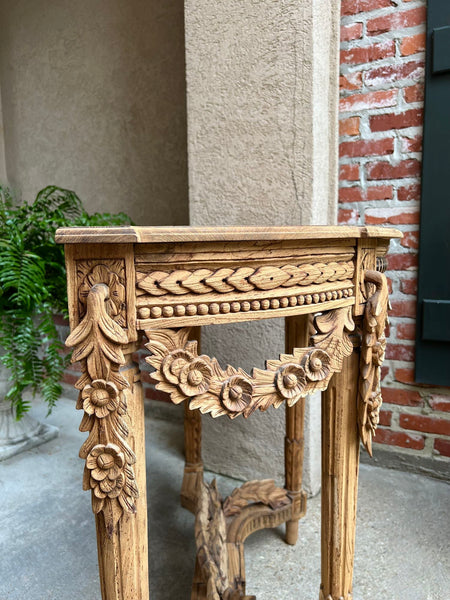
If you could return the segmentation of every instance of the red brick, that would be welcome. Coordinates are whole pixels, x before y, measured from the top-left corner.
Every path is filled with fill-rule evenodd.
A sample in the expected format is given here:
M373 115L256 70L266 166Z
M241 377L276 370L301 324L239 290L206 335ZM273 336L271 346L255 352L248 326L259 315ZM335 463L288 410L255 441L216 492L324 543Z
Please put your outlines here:
M391 0L342 0L341 5L341 15L351 15L363 12L374 10L381 8L388 7L392 6Z
M359 202L364 200L365 196L364 192L361 187L357 186L351 187L341 187L339 190L339 202Z
M381 224L385 223L394 224L415 224L419 223L419 211L414 208L370 208L365 211L365 220L367 224Z
M450 412L450 396L435 395L431 395L428 400L430 407L434 410L445 412Z
M340 75L339 82L339 86L341 91L352 91L361 89L362 85L362 72L356 72L354 73L348 73L344 75Z
M382 410L381 409L379 416L379 424L382 426L391 426L392 415L392 411Z
M349 117L351 118L344 119L339 121L339 136L352 136L359 135L360 129L360 117Z
M341 142L339 146L339 155L346 157L360 157L392 154L394 150L394 142L393 138L384 138L379 140L364 140Z
M420 395L417 391L401 389L382 387L382 394L383 402L389 404L401 405L406 406L420 406L424 403Z
M424 61L412 61L407 63L396 63L389 65L380 66L364 72L364 81L367 86L372 87L384 85L400 81L407 78L417 81L423 79L424 73Z
M424 79L424 70L425 66L424 61L412 61L405 63L396 63L388 65L385 65L368 70L364 72L364 83L370 87L376 87L401 81L405 79L409 79L413 81L419 81Z
M437 438L434 442L434 449L439 452L440 455L450 457L450 440L443 439Z
M390 370L389 366L385 365L381 367L381 381L383 381L389 374Z
M390 113L372 116L369 120L371 131L375 132L382 131L388 131L394 129L399 129L422 125L423 121L423 109L411 109L400 113Z
M416 300L391 300L392 309L389 314L396 317L405 317L414 318L416 315Z
M395 56L395 44L394 40L389 40L384 42L370 45L371 46L359 47L354 47L347 50L341 50L340 55L340 64L361 64Z
M402 136L401 139L401 152L407 153L408 152L422 152L422 134L414 137L410 137Z
M395 377L396 381L403 383L409 384L410 383L414 383L415 380L414 375L414 370L411 368L399 368L395 370Z
M392 431L388 429L378 428L375 435L374 441L378 443L415 449L416 450L420 450L424 448L425 439L421 436L412 434L407 434L403 432Z
M411 248L416 249L419 247L419 232L417 231L411 231L409 232L404 232L404 236L401 240L401 245L407 248Z
M416 35L408 37L403 38L400 47L400 51L402 56L408 56L420 52L424 51L426 46L426 38L425 33L421 33Z
M405 294L410 295L416 295L417 293L417 279L415 278L413 279L402 279L400 282L400 291Z
M66 371L68 371L76 373L77 373L79 377L81 373L80 367L80 363L78 362L70 364L68 364L65 368Z
M409 345L391 343L387 345L386 352L386 359L407 361L411 362L414 361L415 355L414 345Z
M392 282L391 278L387 276L386 278L388 287L388 290L389 294L392 294L393 289L392 286Z
M355 164L340 164L339 175L339 179L341 180L356 181L360 179L359 172L359 165Z
M398 187L397 194L398 200L403 201L415 200L420 201L421 187L419 183L415 183L406 186Z
M62 378L63 382L71 385L74 386L77 381L79 377L80 376L73 373L68 372L64 372Z
M416 327L414 323L401 323L397 325L397 339L415 340Z
M147 399L160 401L165 402L170 402L170 396L167 392L163 392L152 387L146 387L145 390L145 398Z
M370 187L365 190L358 186L351 187L341 187L339 191L339 202L355 202L392 199L392 186L382 186Z
M437 417L433 417L422 415L416 415L400 414L399 423L402 428L412 430L428 433L444 435L450 435L450 420Z
M62 315L60 314L55 314L54 313L53 318L55 325L63 327L69 327L69 320Z
M157 384L157 380L154 379L149 371L142 370L141 373L141 380L143 383L147 383L153 385Z
M405 28L417 26L425 22L426 16L426 7L419 7L414 9L406 11L400 11L396 9L388 15L372 19L367 22L367 31L368 35L376 35L390 31L400 30Z
M349 41L362 38L363 29L363 24L359 22L353 24L341 26L340 37L341 41Z
M354 209L338 209L338 223L343 224L357 224L359 220L359 216L360 216L358 211Z
M379 200L392 199L393 190L392 186L386 185L382 185L380 186L368 187L366 191L367 200L371 201L372 200Z
M406 103L423 102L424 98L424 83L418 83L414 85L406 88L404 88L404 95Z
M396 89L391 90L377 91L361 94L354 94L340 100L339 106L341 112L362 110L365 109L382 108L394 106L397 104L397 97L398 93Z
M416 253L403 253L399 254L389 254L387 258L387 266L388 270L402 271L417 268L418 264L418 257Z
M394 165L386 161L371 163L367 164L367 171L368 179L374 180L389 179L396 179L408 177L415 177L420 175L421 169L421 163L415 159L408 159Z

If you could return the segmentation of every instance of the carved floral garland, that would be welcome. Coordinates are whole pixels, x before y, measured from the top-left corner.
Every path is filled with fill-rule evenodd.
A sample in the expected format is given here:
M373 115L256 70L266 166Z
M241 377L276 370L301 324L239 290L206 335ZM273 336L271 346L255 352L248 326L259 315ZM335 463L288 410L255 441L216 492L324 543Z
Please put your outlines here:
M366 270L364 274L364 281L368 287L375 287L375 291L368 299L365 309L363 324L362 340L360 364L360 371L358 409L358 422L361 440L368 452L372 457L372 439L378 426L380 409L382 404L382 400L380 383L381 379L381 366L385 357L386 341L384 332L387 320L388 296L388 287L385 275L376 271Z
M232 419L240 415L247 417L257 409L265 411L272 405L277 409L285 400L290 407L301 398L317 390L325 390L333 373L341 370L344 357L352 354L353 346L348 334L354 329L350 306L322 313L315 318L315 328L317 332L312 339L314 347L294 349L292 354L282 354L279 359L266 361L266 370L254 368L251 375L230 365L222 369L216 359L197 354L197 341L188 341L190 329L170 330L153 330L146 332L149 342L146 346L153 355L145 359L156 369L152 376L158 381L156 388L169 393L175 405L189 399L191 409L198 409L203 413L211 413L212 418L227 414Z
M85 295L87 312L79 324L68 337L66 346L75 347L71 362L80 361L83 373L75 385L80 391L76 409L83 409L84 413L79 430L90 432L80 451L80 457L86 459L83 481L83 489L92 491L92 505L94 513L103 512L107 531L111 535L124 510L132 513L136 511L135 500L139 495L132 466L137 459L126 441L129 433L126 422L128 381L120 374L119 369L125 362L121 346L128 343L126 332L110 317L111 304L109 287L104 283L95 283ZM95 276L107 274L103 266L92 273L92 280ZM121 295L120 283L113 277L115 292Z

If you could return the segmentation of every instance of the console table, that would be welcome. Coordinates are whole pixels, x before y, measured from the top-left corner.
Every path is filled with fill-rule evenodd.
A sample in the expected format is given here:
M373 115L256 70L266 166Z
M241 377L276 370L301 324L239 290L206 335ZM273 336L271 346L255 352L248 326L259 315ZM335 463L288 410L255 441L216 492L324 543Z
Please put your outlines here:
M75 386L80 390L77 408L83 411L80 429L88 434L79 454L85 461L83 488L90 491L96 520L102 600L148 600L147 520L143 400L138 367L131 359L144 332L157 388L168 393L173 403L185 405L185 466L181 494L182 504L196 514L195 529L197 552L191 599L230 600L255 598L246 594L243 542L251 532L286 522L286 543L296 543L299 520L306 512L306 497L301 488L302 474L304 397L316 390L322 391L322 463L321 600L351 600L360 439L370 454L381 404L380 371L386 344L384 336L388 299L384 262L390 239L401 237L401 232L385 227L241 227L219 228L171 227L69 228L57 231L57 242L65 244L71 333L66 344L73 349L72 361L80 361L82 374ZM247 419L256 410L265 411L286 404L285 488L277 487L272 480L247 482L222 501L214 483L204 484L201 454L201 414ZM200 326L278 317L286 318L286 354L267 359L265 369L254 369L250 374L235 365L224 366L200 352Z

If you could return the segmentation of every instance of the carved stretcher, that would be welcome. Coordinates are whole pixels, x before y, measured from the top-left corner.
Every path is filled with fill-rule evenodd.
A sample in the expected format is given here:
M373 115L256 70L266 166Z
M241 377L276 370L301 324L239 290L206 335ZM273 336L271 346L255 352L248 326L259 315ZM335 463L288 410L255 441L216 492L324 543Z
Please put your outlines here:
M173 403L185 403L185 467L181 495L181 504L196 514L197 555L191 599L232 600L255 597L246 595L243 542L251 532L286 522L286 543L296 543L299 520L306 512L306 496L301 489L302 473L304 398L312 392L322 390L322 567L321 600L351 600L359 452L360 439L370 454L381 404L380 371L386 344L384 336L388 297L383 261L391 238L402 237L398 230L372 227L198 228L128 227L124 228L68 228L57 231L57 242L65 244L71 332L66 344L74 349L72 360L81 362L82 374L75 386L80 390L77 408L84 411L80 428L89 434L79 453L85 461L83 488L90 491L96 520L102 600L148 600L146 493L143 401L138 368L131 358L144 332L158 389L168 392ZM247 482L222 502L214 484L204 484L201 451L201 414L238 418L286 404L285 488L278 488L271 480ZM201 325L280 317L286 318L286 353L266 361L266 367L248 373L236 366L221 367L216 359L199 353Z

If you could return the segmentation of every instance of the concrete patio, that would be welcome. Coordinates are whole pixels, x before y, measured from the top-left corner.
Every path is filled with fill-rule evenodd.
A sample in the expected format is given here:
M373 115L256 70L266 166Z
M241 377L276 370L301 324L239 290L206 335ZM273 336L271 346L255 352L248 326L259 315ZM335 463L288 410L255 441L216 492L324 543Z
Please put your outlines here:
M48 421L60 428L59 438L0 463L0 600L99 600L95 530L89 495L81 490L82 462L77 456L79 447L85 437L78 429L80 414L75 410L74 401L66 398L61 400ZM354 600L442 600L449 598L450 566L450 493L446 483L421 476L362 465L361 470L354 582ZM156 418L157 412L150 406L147 421L147 463L148 467L151 600L183 600L189 598L194 559L193 516L180 507L178 499L183 467L181 422L177 420L170 422ZM251 536L246 544L247 590L261 600L317 600L320 577L320 496L309 500L307 516L300 523L300 540L296 547L287 546L282 540L283 528L262 531ZM224 495L236 485L235 481L218 476L219 488ZM45 414L43 407L37 407L34 413Z

